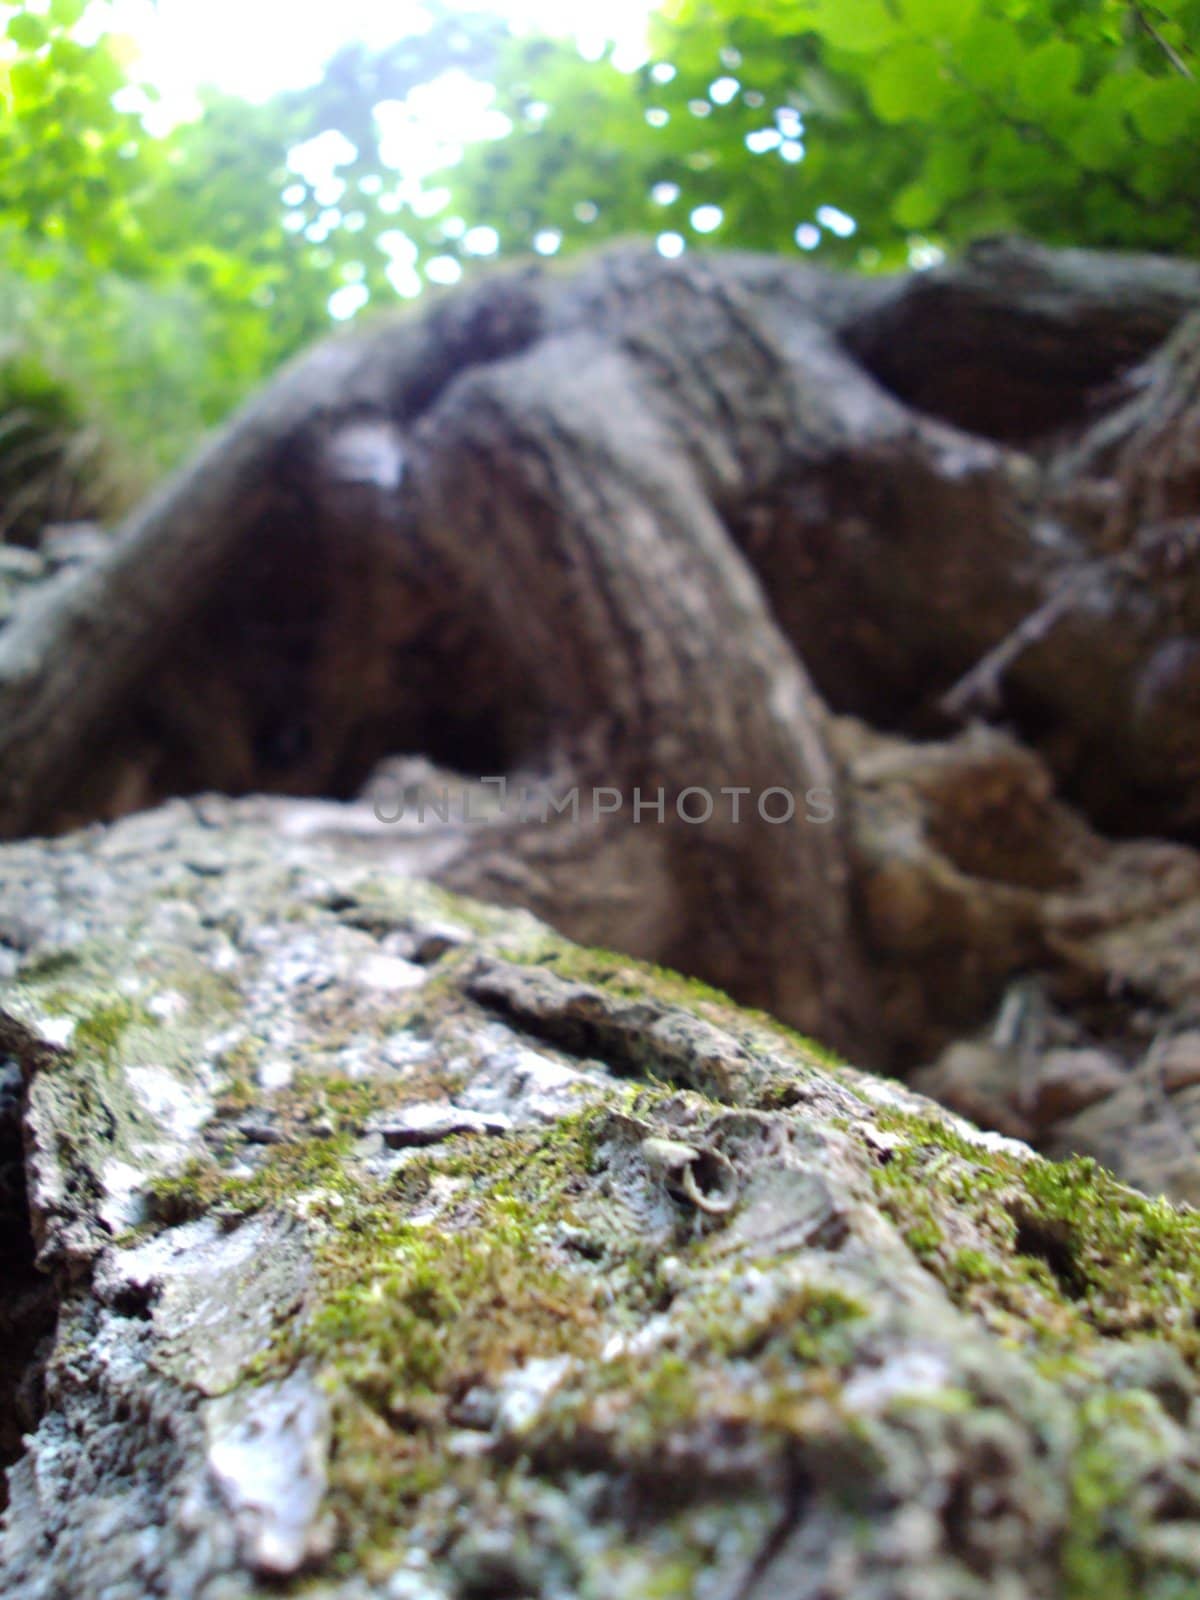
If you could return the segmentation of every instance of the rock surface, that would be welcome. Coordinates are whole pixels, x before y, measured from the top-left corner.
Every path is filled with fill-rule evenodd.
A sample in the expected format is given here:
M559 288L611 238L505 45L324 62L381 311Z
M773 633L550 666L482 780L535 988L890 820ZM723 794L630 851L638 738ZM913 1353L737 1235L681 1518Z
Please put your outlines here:
M696 1596L700 1600L965 1600L1192 1594L1200 1582L1200 1410L1197 1401L1200 1218L1121 1186L1085 1159L1054 1166L1002 1135L981 1133L900 1085L852 1070L785 1028L673 975L567 944L528 915L461 901L287 823L302 802L202 800L0 852L9 972L0 1002L3 1327L18 1337L0 1370L9 1501L0 1536L0 1593L8 1600L241 1599L291 1588L328 1600ZM1084 1120L1114 1105L1107 1059L1047 1055L1026 1115L1050 1101ZM1193 1093L1192 1041L1176 1037L1153 1066L1175 1099Z

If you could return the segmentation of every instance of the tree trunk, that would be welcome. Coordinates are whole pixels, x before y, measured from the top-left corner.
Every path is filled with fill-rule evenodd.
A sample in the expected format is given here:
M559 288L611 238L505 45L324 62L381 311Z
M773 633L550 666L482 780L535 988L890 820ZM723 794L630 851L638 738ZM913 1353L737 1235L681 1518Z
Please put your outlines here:
M681 979L569 945L524 914L458 900L360 857L354 835L313 839L301 799L174 803L70 839L5 845L0 855L13 913L4 937L24 947L0 1012L0 1051L11 1064L2 1117L5 1323L19 1333L0 1368L0 1443L11 1466L0 1536L0 1593L8 1600L238 1600L287 1591L333 1600L692 1596L709 1600L979 1600L1188 1593L1200 1571L1195 1304L1200 1228L1194 1214L1143 1199L1084 1161L1056 1168L1013 1141L979 1133L908 1091L839 1065L786 1029Z
M531 909L568 935L689 971L870 1064L911 1075L983 1121L1058 1150L1092 1151L1143 1186L1200 1196L1192 1130L1200 1071L1196 772L1200 771L1200 406L1200 267L989 241L950 266L894 279L837 279L785 260L737 256L668 263L640 250L611 253L572 276L498 274L418 315L334 340L292 366L93 561L33 592L0 635L0 831L51 832L201 790L319 797L305 824L460 891Z

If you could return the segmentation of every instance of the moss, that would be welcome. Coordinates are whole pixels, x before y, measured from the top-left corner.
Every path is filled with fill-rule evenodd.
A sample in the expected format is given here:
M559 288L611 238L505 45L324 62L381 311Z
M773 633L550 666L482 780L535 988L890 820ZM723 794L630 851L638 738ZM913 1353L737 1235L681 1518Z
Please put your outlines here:
M36 984L52 978L56 978L80 964L80 959L76 951L68 949L49 949L28 957L19 964L16 976L18 981L24 984Z
M661 1457L668 1449L671 1435L695 1422L705 1409L706 1373L696 1362L675 1350L648 1356L631 1355L609 1362L579 1394L578 1421L583 1428L612 1434L605 1453L618 1454L625 1466L635 1469Z
M411 1519L426 1514L433 1489L437 1505L468 1502L483 1481L515 1502L534 1479L615 1458L651 1492L668 1497L684 1490L671 1453L714 1416L734 1427L766 1426L781 1442L800 1421L793 1408L775 1416L774 1400L764 1392L755 1404L731 1385L719 1359L701 1348L632 1352L602 1361L600 1343L615 1321L659 1293L656 1253L614 1232L603 1276L562 1247L560 1225L572 1217L575 1198L594 1202L593 1167L611 1107L589 1109L552 1127L493 1140L462 1136L415 1155L390 1177L335 1193L328 1205L305 1208L314 1226L316 1282L308 1314L280 1333L261 1370L265 1376L311 1362L331 1395L335 1430L330 1492L344 1549L369 1566L374 1548L382 1573ZM468 1393L486 1389L533 1357L571 1356L577 1363L515 1458L493 1451L479 1461L454 1451L454 1414ZM813 1286L796 1292L758 1337L772 1344L772 1360L792 1372L829 1357L839 1332L863 1314L864 1307L833 1287ZM692 1551L682 1542L652 1580L648 1593L672 1593L670 1573L693 1572ZM441 1205L436 1223L425 1222L433 1194ZM253 1194L280 1181L260 1174ZM244 1205L251 1191L241 1186L232 1196ZM633 1101L655 1092L630 1088Z
M124 997L117 997L77 1017L76 1024L71 1043L75 1054L98 1056L107 1063L113 1060L125 1034L133 1026L156 1026L155 1019L141 1006Z
M724 1010L735 1009L736 1003L723 991L672 970L603 949L573 946L547 936L535 946L497 952L501 958L522 964L548 967L560 976L582 982L596 984L631 999L657 999L690 1007L716 1006Z
M336 906L337 917L347 925L366 930L378 938L393 930L405 930L423 921L449 923L484 938L510 930L515 913L462 898L428 881L383 877L357 886L349 903L343 901Z
M236 1085L247 1085L254 1093L254 1082L262 1048L260 1041L247 1035L225 1049L217 1056L214 1065L218 1072L227 1075L228 1081L226 1093L233 1093Z
M448 1416L470 1389L489 1384L535 1357L571 1354L596 1363L601 1323L596 1300L609 1294L598 1275L561 1248L557 1226L571 1215L572 1197L586 1188L604 1113L591 1109L549 1127L496 1140L463 1135L414 1156L389 1177L367 1178L354 1160L351 1133L255 1148L260 1164L250 1175L211 1156L154 1185L156 1220L171 1223L206 1214L243 1215L268 1205L302 1209L311 1230L315 1281L304 1318L282 1329L255 1369L258 1377L277 1376L301 1363L312 1363L332 1397L335 1433L330 1493L347 1548L392 1546L404 1527L397 1506L415 1502L430 1489L481 1469L453 1454ZM272 1112L299 1120L318 1111L353 1124L372 1106L373 1085L302 1078L277 1097ZM435 1182L445 1207L436 1225L422 1221Z
M197 962L184 967L167 970L156 974L156 982L163 989L174 990L185 997L198 1014L210 1018L235 1012L243 1003L243 996L235 980L226 973L218 972L201 963Z
M965 1248L954 1252L946 1262L947 1284L961 1292L968 1286L974 1284L986 1284L992 1276L992 1262L984 1250Z
M848 1325L866 1316L868 1309L864 1303L837 1289L809 1289L801 1292L798 1303L793 1305L790 1318L792 1325L790 1344L793 1355L802 1362L824 1364L837 1357L839 1349L842 1359L848 1359L850 1353L849 1344L843 1337Z
M36 1012L44 1016L70 1019L74 1024L69 1041L69 1052L78 1059L112 1065L128 1034L135 1029L161 1029L161 1024L141 1004L122 994L82 983L76 988L52 987L44 990L32 985L24 989L24 994ZM56 976L62 969L56 966L53 970Z
M173 1225L209 1214L228 1217L247 1216L270 1204L283 1204L318 1187L339 1191L350 1187L344 1164L352 1146L349 1136L317 1138L263 1147L262 1162L254 1173L229 1172L212 1156L193 1159L178 1171L155 1179L147 1192L155 1222Z
M847 1067L842 1057L767 1013L743 1008L727 993L693 977L618 953L567 944L547 934L533 944L496 950L498 957L518 964L543 966L565 979L593 985L630 1000L655 1001L684 1009L732 1033L739 1041L752 1047L765 1036L773 1046L784 1044L801 1070L816 1065L839 1072Z
M472 1470L448 1448L447 1412L473 1388L495 1380L533 1358L571 1354L593 1361L599 1352L598 1279L573 1267L554 1242L549 1222L569 1214L570 1190L590 1165L592 1141L587 1117L568 1127L502 1141L455 1139L405 1165L393 1181L328 1213L317 1247L318 1288L311 1316L282 1336L271 1358L277 1368L313 1360L334 1398L335 1434L331 1495L347 1544L394 1540L401 1525L396 1504L416 1499L438 1483ZM409 1220L435 1178L457 1180L454 1228L426 1226Z
M1069 1484L1070 1518L1061 1556L1064 1600L1098 1600L1108 1596L1144 1594L1143 1577L1131 1546L1136 1534L1136 1517L1130 1502L1136 1481L1118 1443L1114 1446L1113 1429L1121 1441L1126 1424L1141 1422L1139 1397L1098 1395L1086 1402L1079 1412L1080 1436L1074 1453Z
M303 1122L325 1120L339 1132L360 1132L371 1117L382 1108L387 1097L385 1086L374 1080L360 1080L299 1073L291 1085L272 1102L272 1108L287 1118Z
M685 1600L694 1593L697 1581L702 1574L703 1564L699 1556L683 1555L663 1562L649 1578L632 1592L629 1600Z
M868 1305L835 1285L812 1283L800 1285L759 1315L749 1317L742 1306L720 1299L704 1311L702 1345L705 1355L724 1359L765 1361L767 1366L778 1366L781 1360L836 1368L849 1359L852 1344L846 1337L848 1327L868 1316Z
M402 1223L385 1208L375 1208L339 1230L336 1247L323 1251L321 1304L302 1332L303 1355L329 1368L377 1413L404 1428L435 1420L422 1406L423 1400L459 1397L475 1384L488 1382L535 1356L594 1349L595 1311L580 1302L579 1289L519 1223L491 1218L479 1238L460 1233L443 1234Z
M405 1200L415 1205L428 1189L431 1174L461 1180L488 1197L491 1217L502 1221L507 1207L526 1224L570 1215L561 1191L569 1176L589 1172L605 1113L594 1106L529 1138L512 1136L501 1141L469 1134L450 1139L429 1152L416 1152L380 1190L347 1165L356 1141L371 1117L395 1099L413 1100L413 1085L408 1078L394 1083L300 1074L288 1086L267 1094L244 1080L232 1080L217 1105L217 1117L209 1127L210 1150L175 1172L154 1180L148 1192L155 1224L173 1225L214 1211L224 1217L247 1216L267 1205L288 1205L304 1195L307 1206L315 1189L337 1194L339 1204L353 1202L345 1228L358 1227L360 1214L376 1216L371 1206L394 1207ZM247 1146L232 1143L221 1126L250 1110L254 1109L280 1133L280 1143ZM250 1160L257 1164L251 1173L244 1170Z
M1070 1347L1095 1336L1157 1335L1171 1339L1192 1364L1200 1363L1200 1214L1136 1194L1087 1157L1056 1163L993 1149L967 1138L940 1118L881 1111L876 1120L884 1128L907 1138L872 1167L872 1178L883 1209L900 1225L916 1254L943 1282L956 1302L972 1308L1001 1331Z
M251 1077L236 1073L228 1079L225 1088L217 1102L217 1116L228 1117L242 1114L256 1105L259 1099L259 1092Z
M943 1238L942 1233L936 1222L929 1217L913 1224L904 1231L904 1238L910 1249L923 1261L936 1255Z

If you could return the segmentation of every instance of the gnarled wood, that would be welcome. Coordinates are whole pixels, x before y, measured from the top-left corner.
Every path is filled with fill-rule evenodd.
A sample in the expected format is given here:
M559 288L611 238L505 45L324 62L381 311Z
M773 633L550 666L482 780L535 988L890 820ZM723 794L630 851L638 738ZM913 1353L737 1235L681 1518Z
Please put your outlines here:
M1079 830L1175 836L1180 863L1195 832L1198 732L1195 337L1200 271L1192 264L990 242L943 268L892 280L835 279L794 262L738 256L672 263L628 249L592 261L573 277L501 274L439 302L430 313L333 341L294 366L119 534L105 558L30 599L0 636L0 832L50 831L204 789L333 797L344 808L312 815L382 861L406 861L465 891L528 906L573 935L681 966L868 1059L915 1068L998 1015L1010 984L1032 974L1049 987L1068 1044L1104 1043L1132 1071L1163 1029L1189 1023L1192 988L1155 968L1134 999L1098 1014L1084 995L1122 991L1115 955L1060 932L1122 850L1089 833L1090 877L1072 853ZM976 781L1018 808L1018 831L1061 797L1079 810L1030 881L1028 839L986 868L964 848ZM932 833L926 779L892 786L883 809L861 738L829 713L860 718L889 738L940 739L963 781L940 791ZM444 782L480 802L473 815L414 834L376 820L395 802L381 761L421 756L432 801ZM489 803L499 782L580 797L581 812L533 819ZM1123 928L1143 915L1129 875L1114 871L1102 921ZM1029 753L1010 762L961 730L973 717L997 720ZM771 790L794 796L796 822L778 827L756 805ZM678 811L697 790L714 798L714 814L698 826Z

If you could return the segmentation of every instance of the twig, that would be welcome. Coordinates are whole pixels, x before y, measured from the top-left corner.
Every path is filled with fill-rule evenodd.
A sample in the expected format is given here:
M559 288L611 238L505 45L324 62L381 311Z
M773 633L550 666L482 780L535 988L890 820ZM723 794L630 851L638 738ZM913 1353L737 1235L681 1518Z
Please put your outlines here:
M941 697L938 708L951 717L962 717L976 703L994 708L999 702L1000 684L1007 671L1024 651L1045 636L1059 619L1073 608L1086 584L1095 574L1088 572L1075 576L1050 595L1046 601L1030 614L999 644L987 653Z
M1165 39L1137 0L1130 0L1131 8L1138 23L1163 52L1176 71L1189 80L1194 80L1195 75L1187 63L1169 42Z

